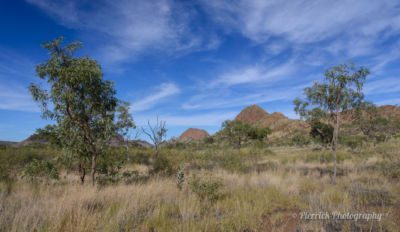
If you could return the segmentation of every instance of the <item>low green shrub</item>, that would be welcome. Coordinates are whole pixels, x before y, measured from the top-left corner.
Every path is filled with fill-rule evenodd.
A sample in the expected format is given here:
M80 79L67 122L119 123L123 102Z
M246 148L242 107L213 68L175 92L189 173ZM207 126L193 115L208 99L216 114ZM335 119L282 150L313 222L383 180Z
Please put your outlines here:
M198 196L201 201L207 200L213 202L218 200L222 198L223 194L220 189L223 187L222 181L217 179L209 178L205 178L193 177L191 181L189 182L190 190Z
M126 171L121 173L105 174L101 174L96 177L96 182L100 188L101 187L122 183L126 184L141 183L145 182L147 181L149 177L140 175L137 171Z
M151 174L159 174L169 176L173 174L174 172L174 170L170 162L165 156L159 155L157 156L156 156L152 164L151 165Z
M51 180L58 180L59 178L59 174L57 169L55 165L52 161L44 160L39 160L35 159L25 167L22 177L30 181Z

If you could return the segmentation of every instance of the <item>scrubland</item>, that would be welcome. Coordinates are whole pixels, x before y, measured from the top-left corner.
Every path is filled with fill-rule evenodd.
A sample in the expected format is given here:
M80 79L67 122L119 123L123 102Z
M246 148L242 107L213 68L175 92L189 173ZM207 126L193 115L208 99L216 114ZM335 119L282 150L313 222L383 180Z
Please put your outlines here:
M49 147L1 148L0 155L3 169L0 191L0 231L183 231L400 231L400 155L398 149L400 145L400 138L395 138L377 145L365 144L355 149L341 147L338 154L339 166L337 184L332 183L332 156L329 150L311 145L303 146L250 146L237 149L202 143L165 147L160 150L159 158L154 158L152 149L130 148L128 154L129 161L114 172L99 173L98 182L94 187L89 181L82 185L75 171L59 168L58 178L48 178L43 175L37 178L26 178L26 166L32 159L54 160L59 150ZM305 220L301 215L305 212L314 213L335 211L343 213L382 213L382 220ZM123 153L124 149L119 149L115 154Z

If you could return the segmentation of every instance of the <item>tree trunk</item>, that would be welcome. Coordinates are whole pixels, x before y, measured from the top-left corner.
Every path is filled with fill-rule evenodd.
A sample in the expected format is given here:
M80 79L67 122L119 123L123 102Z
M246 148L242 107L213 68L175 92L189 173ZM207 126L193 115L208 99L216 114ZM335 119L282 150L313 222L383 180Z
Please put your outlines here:
M86 174L86 170L80 162L79 167L80 179L82 186L84 183Z
M128 164L130 162L129 151L129 140L127 139L126 138L126 142L125 146L126 150L127 162Z
M93 187L95 184L95 177L97 164L96 162L97 158L97 154L93 154L92 157L91 171L92 183Z
M339 132L340 118L340 112L338 109L336 112L336 121L334 129L333 143L332 150L333 148L334 162L334 168L333 179L333 183L336 184L337 168L337 157L338 139Z

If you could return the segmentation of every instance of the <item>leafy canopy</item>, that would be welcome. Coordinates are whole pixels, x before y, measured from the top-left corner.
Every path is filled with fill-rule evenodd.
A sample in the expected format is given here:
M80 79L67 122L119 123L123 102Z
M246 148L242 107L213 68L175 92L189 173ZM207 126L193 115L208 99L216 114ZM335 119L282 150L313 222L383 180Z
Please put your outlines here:
M258 128L249 124L236 120L232 121L226 120L228 121L223 122L222 126L221 135L229 140L229 142L239 148L244 144L245 144L251 141L261 141L265 138L270 134L270 129L266 128Z
M45 43L44 46L49 52L51 58L44 63L37 66L36 70L39 77L47 82L49 89L43 89L32 83L29 88L35 101L41 103L42 110L44 118L51 119L57 123L57 131L64 147L68 147L78 153L90 153L88 149L93 149L93 145L101 146L108 139L114 134L115 130L113 122L115 112L118 102L112 82L103 80L101 68L96 61L88 57L81 57L77 58L73 56L75 50L81 47L81 43L73 43L64 47L60 47L64 38L59 38L51 42Z
M339 112L359 107L363 101L364 97L362 90L366 77L369 73L369 70L365 68L357 68L351 63L349 64L342 64L328 69L325 73L325 77L322 83L316 82L310 87L305 88L304 91L305 99L303 100L298 98L294 100L295 110L300 116L307 119L319 117L319 118L333 115Z

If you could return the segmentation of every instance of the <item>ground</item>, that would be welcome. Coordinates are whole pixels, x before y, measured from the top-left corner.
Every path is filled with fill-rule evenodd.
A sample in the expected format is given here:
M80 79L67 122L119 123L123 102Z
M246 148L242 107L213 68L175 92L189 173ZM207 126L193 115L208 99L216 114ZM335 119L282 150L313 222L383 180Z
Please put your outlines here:
M170 166L179 166L184 174L181 188L177 187L176 169L170 176L164 173L149 174L150 167L143 162L131 163L123 168L126 171L137 170L140 176L147 176L128 183L123 181L99 184L93 187L89 182L81 186L75 173L61 171L59 181L32 182L21 178L11 183L1 182L0 211L0 231L176 231L400 231L400 195L399 166L390 164L398 164L399 155L397 149L400 145L400 139L394 139L385 143L365 146L355 150L341 148L339 155L339 176L336 184L332 183L331 175L332 167L330 151L313 146L299 147L250 147L239 149L218 149L212 146L200 145L182 148L165 148L160 152L169 160ZM332 220L334 212L345 214L382 214L381 218L362 219ZM312 218L306 219L305 214L330 213L330 219ZM131 150L132 154L140 153L140 150ZM152 152L151 150L142 150L141 152Z

